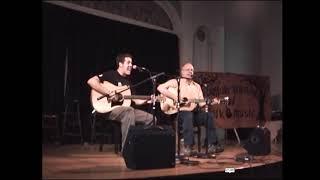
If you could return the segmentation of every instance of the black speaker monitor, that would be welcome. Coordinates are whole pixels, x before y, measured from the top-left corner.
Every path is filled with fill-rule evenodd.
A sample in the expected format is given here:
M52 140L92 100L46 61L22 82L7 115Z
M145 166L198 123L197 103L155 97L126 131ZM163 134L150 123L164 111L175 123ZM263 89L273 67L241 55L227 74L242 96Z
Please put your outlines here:
M244 145L244 148L247 150L249 155L268 155L271 151L271 143L270 132L267 128L263 127L258 127L253 130L253 131Z
M170 168L175 167L175 134L172 128L161 128L157 127L145 128L142 126L131 126L129 130L127 138L124 147L123 151L123 155L127 168L134 169L149 169L166 168Z

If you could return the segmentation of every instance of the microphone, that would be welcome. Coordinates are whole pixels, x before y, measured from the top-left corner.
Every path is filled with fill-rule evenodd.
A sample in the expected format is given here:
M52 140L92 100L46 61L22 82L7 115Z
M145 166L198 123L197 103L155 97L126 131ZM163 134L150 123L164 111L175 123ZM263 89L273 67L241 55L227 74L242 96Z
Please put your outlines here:
M149 70L147 68L138 66L137 65L133 65L132 68L135 69L139 70L140 72L144 71L148 71L149 73Z

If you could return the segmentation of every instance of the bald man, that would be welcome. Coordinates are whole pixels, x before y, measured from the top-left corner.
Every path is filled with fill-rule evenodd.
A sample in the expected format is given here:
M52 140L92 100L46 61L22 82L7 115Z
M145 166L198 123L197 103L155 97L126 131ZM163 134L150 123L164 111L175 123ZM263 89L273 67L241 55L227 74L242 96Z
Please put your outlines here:
M184 141L185 155L190 155L193 150L194 141L193 124L205 125L208 129L207 139L209 144L208 149L208 154L212 154L224 151L223 150L222 146L218 143L213 119L214 115L210 112L206 113L206 112L199 110L207 104L202 101L197 102L193 101L193 102L187 100L202 100L204 99L202 90L200 85L194 81L192 79L194 72L194 66L190 63L185 63L181 68L180 74L181 78L179 78L180 82L180 107L179 120L182 125L182 129ZM157 89L161 94L170 99L174 102L178 102L177 90L178 88L178 83L177 79L171 79L164 83L159 85ZM214 98L212 104L217 104L221 102L216 98ZM182 103L181 100L185 100Z

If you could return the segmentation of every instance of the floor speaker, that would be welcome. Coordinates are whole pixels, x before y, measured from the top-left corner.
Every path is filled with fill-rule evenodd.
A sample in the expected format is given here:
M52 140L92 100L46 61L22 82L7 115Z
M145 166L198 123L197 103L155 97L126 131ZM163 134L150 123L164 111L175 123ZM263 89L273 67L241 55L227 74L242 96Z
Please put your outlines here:
M250 135L246 142L245 141L244 147L248 152L249 155L268 155L271 151L271 147L270 132L267 128L263 127L256 127Z
M146 128L142 126L130 126L128 134L125 143L123 151L123 155L127 168L134 169L147 169L168 168L175 167L175 134L172 128L166 127L150 127Z

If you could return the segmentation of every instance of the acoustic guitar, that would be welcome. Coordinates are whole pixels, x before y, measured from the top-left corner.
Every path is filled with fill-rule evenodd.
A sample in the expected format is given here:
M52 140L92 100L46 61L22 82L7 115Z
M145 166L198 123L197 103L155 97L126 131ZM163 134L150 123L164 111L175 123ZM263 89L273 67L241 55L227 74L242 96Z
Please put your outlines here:
M91 91L91 102L93 107L97 112L101 113L105 113L109 112L118 107L123 106L129 107L131 104L131 99L150 100L152 96L140 95L131 95L131 92L129 88L128 90L128 86L116 86L110 82L104 81L101 85L111 91L111 93L107 95L103 98L98 100L99 96L100 97L104 95L102 94L97 91L93 89ZM155 96L155 101L162 101L163 97L158 96L156 98Z
M199 103L206 102L208 103L206 104L210 104L214 102L214 98L210 99L189 99L185 97L182 97L180 103L180 107L184 107L184 111L185 110L191 111L195 109ZM174 114L178 112L178 108L177 106L178 102L176 102L170 98L166 97L162 94L161 93L162 99L162 101L160 101L160 106L162 111L166 114ZM215 104L226 103L229 101L229 97L225 96L227 97L220 98L216 98L221 102ZM170 87L168 90L175 95L177 95L177 88Z

